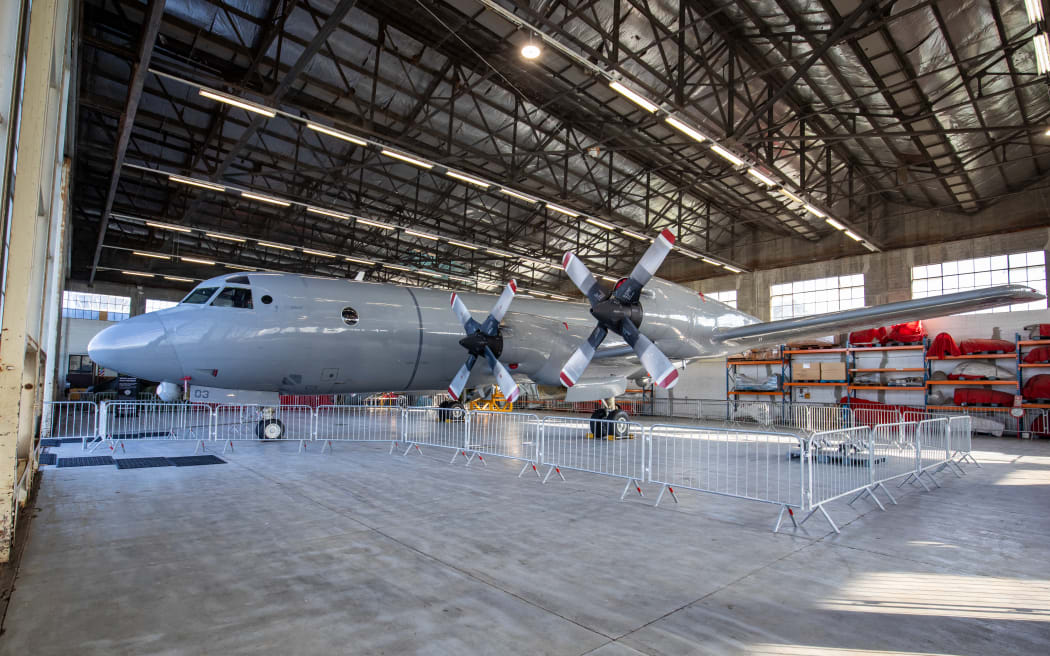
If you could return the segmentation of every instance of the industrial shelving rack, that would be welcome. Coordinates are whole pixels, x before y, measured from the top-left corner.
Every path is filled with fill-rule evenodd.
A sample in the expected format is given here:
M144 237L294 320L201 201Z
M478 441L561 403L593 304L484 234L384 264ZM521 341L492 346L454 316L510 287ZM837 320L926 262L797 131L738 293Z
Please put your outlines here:
M726 360L726 384L727 394L730 398L746 396L765 396L778 397L782 402L784 393L783 389L784 381L790 376L790 362L785 358L783 346L779 350L782 356L778 359L758 360L751 360L738 358ZM738 367L761 366L767 367L767 371L772 367L779 366L780 370L777 391L733 390L730 386Z
M891 391L922 392L924 406L928 370L923 361L928 347L928 340L924 339L921 344L894 345L880 346L856 346L851 344L847 344L847 372L850 383L847 388L849 402L855 398L854 391ZM922 373L923 382L922 386L913 386L856 384L853 379L857 373ZM875 354L885 355L889 352L903 352L917 357L916 366L900 367L860 367L857 358Z

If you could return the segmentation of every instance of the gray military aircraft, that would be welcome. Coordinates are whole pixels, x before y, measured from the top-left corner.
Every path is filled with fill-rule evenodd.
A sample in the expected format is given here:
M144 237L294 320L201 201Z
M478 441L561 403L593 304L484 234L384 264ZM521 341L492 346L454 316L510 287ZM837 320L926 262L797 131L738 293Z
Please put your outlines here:
M625 426L626 414L614 404L631 381L670 387L677 381L678 370L691 360L724 356L793 339L1039 300L1044 297L1028 287L1010 285L767 323L653 275L673 246L674 236L666 230L656 238L630 276L605 290L573 253L566 253L563 266L590 305L520 297L515 300L516 284L512 280L486 316L492 296L472 293L452 293L450 313L448 292L387 284L265 272L228 274L203 281L175 307L130 318L101 331L88 346L91 359L103 367L162 383L157 391L166 401L180 398L183 384L230 392L200 401L241 402L246 391L266 392L263 403L277 405L277 394L323 394L444 389L447 384L455 409L464 389L496 382L509 400L519 396L516 378L534 381L541 393L574 401L604 401L605 408L594 415ZM489 372L472 367L483 356Z

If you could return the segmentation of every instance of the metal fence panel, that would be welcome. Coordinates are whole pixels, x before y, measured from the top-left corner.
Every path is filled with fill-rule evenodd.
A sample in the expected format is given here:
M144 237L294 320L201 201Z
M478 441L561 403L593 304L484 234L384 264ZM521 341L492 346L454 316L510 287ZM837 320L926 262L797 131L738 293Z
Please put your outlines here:
M98 405L92 402L82 401L67 401L63 402L45 402L42 409L40 434L41 438L69 439L80 438L83 446L88 441L96 439L98 432Z
M403 410L402 439L408 446L406 453L415 445L427 445L455 449L463 449L466 444L466 412L462 410L442 408L408 408Z
M315 439L329 443L335 441L397 441L401 439L401 424L403 413L401 409L396 407L382 407L359 405L349 406L345 405L319 406L316 411L315 424Z
M468 428L465 448L467 452L523 461L538 466L542 432L542 421L535 414L480 411L468 412Z
M152 441L187 440L204 441L211 440L213 415L211 408L204 404L150 402L142 401L116 402L103 402L101 412L103 416L100 427L101 437L105 440L122 443L133 440Z
M873 484L873 452L871 446L871 429L865 425L851 428L816 433L810 438L808 483L810 488L811 505L815 506L862 490Z
M877 425L872 429L873 483L883 483L915 473L918 459L916 436L918 426L917 422L898 422Z
M918 426L917 437L919 456L918 469L920 473L938 465L947 462L950 458L950 450L948 424L948 418L930 419L919 422Z
M950 445L949 450L951 458L956 461L969 460L977 464L972 455L972 419L968 416L957 416L949 418L949 435Z
M645 481L645 446L642 425L628 421L627 430L630 437L626 439L605 439L599 436L612 432L615 422L604 420L591 420L586 418L544 417L542 424L543 437L542 464L561 474L559 470L568 469L624 478L635 481Z
M802 507L804 503L803 439L795 434L657 424L650 428L649 482L679 488L783 505Z

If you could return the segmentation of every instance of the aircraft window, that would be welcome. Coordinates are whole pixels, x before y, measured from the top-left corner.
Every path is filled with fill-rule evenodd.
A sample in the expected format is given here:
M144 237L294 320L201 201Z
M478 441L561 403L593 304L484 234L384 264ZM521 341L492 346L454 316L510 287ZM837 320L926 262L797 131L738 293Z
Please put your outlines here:
M241 288L227 287L218 295L212 303L212 307L229 307L247 309L252 309L251 289Z
M231 284L249 284L249 280L246 276L242 275L238 275L227 279L225 282Z
M203 304L207 302L218 288L216 287L202 287L194 290L181 301L181 303L192 304Z
M263 295L260 299L262 303L267 305L271 303L272 303L273 298L269 295Z
M344 322L348 325L352 326L357 324L359 319L358 314L352 307L347 307L342 310L342 317Z

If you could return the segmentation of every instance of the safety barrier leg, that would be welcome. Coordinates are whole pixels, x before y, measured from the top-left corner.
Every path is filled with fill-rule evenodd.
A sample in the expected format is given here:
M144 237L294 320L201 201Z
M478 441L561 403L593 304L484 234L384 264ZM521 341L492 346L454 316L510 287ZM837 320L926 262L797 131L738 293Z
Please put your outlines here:
M795 529L800 528L800 524L795 520L794 513L791 507L787 505L782 505L772 532L777 533L780 529L785 512L786 512L792 523Z
M620 500L623 501L631 487L633 485L639 496L644 497L644 494L640 486L640 483L634 479L628 479L624 489L620 497Z
M556 472L559 476L564 482L566 480L564 476L557 465L551 464L546 474L542 479L542 483L546 483L550 477L552 473Z
M826 510L823 504L819 504L811 510L798 524L798 526L802 526L805 522L817 512L820 511L828 523L837 535L841 532Z
M872 486L868 486L860 490L847 504L851 506L865 494L869 495L874 502L881 510L885 511L886 509L878 498L874 493Z
M672 486L668 484L664 484L654 504L654 507L658 507L663 496L665 492L669 492L672 498L676 504L679 503L676 493L674 491Z
M521 478L524 473L530 468L535 472L538 478L542 477L539 471L539 465L538 461L526 461L519 472L518 478Z

